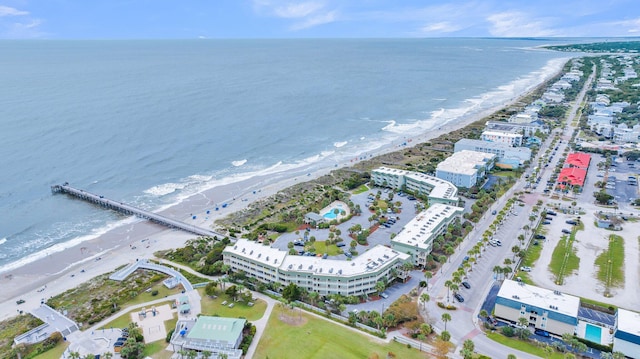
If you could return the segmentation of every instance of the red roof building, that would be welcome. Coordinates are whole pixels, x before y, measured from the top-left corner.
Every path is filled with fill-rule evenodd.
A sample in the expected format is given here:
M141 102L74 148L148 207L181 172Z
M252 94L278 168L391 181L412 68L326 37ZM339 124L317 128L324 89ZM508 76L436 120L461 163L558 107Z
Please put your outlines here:
M569 166L570 167L575 167L580 168L585 170L588 169L591 157L589 154L580 152L576 152L568 155L565 164Z
M576 186L577 185L583 187L586 176L587 171L585 169L574 167L567 167L563 168L558 176L557 181L563 187L566 185Z

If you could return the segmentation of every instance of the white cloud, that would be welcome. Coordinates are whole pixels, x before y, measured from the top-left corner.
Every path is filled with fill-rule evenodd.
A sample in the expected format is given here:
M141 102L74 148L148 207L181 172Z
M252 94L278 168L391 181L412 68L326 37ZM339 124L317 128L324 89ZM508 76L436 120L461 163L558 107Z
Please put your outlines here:
M291 4L287 4L283 6L276 7L274 10L274 14L279 17L286 18L303 18L308 16L322 9L324 5L319 3L313 2L304 2L306 3Z
M459 31L462 27L451 23L447 21L441 21L443 22L432 23L425 26L421 28L421 32L426 33L449 33Z
M525 13L517 11L507 11L489 15L486 19L490 23L489 31L491 35L499 37L535 37L560 36L556 30L549 28L544 19L529 18Z
M294 31L302 30L316 26L333 22L337 20L339 16L338 10L328 10L325 3L312 1L304 2L285 2L274 0L253 0L254 11L260 14L294 21L289 28Z
M337 17L337 11L331 11L329 12L310 17L306 19L302 22L292 25L292 30L299 30L316 26L336 21Z
M0 5L0 17L11 16L18 16L29 15L29 12L25 11L22 11L11 7Z

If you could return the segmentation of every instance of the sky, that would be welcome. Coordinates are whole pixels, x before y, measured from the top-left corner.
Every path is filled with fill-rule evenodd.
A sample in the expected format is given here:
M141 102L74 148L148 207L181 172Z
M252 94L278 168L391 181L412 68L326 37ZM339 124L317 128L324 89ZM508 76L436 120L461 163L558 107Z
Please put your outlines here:
M0 0L0 39L169 39L222 38L382 38L461 37L617 37L640 36L640 3L636 0L478 0L465 1L419 0L317 0L301 1L279 0Z

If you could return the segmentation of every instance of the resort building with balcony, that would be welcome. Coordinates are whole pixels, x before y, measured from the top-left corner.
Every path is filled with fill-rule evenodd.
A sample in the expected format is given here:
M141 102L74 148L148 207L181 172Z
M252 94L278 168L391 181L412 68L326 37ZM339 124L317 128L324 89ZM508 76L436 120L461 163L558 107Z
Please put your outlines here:
M400 268L411 256L381 245L376 246L355 257L350 261L335 259L325 259L315 256L290 255L284 251L244 239L239 239L236 243L225 248L223 255L224 264L229 265L233 271L242 271L248 276L265 283L279 282L283 286L293 283L300 287L323 295L338 294L346 296L352 295L357 296L370 294L376 292L376 283L384 278L390 281L401 272Z
M457 205L459 201L457 194L458 189L455 185L448 181L443 180L436 177L417 172L403 170L383 167L372 170L371 179L374 184L378 186L409 191L415 194L426 195L429 201L429 204L440 203L451 205Z
M459 207L437 203L432 205L427 209L423 211L408 223L391 241L391 245L394 250L410 255L413 265L424 267L427 257L432 251L433 242L437 236L445 232L449 224L462 215L464 209Z

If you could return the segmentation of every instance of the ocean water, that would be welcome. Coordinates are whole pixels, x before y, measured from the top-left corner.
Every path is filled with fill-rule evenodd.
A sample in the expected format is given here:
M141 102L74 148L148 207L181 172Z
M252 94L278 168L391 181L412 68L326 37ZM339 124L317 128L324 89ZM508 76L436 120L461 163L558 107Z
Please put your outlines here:
M542 81L566 61L567 54L532 48L553 41L504 39L374 39L368 40L214 40L162 41L0 41L0 229L0 272L14 268L45 253L94 237L131 219L64 196L52 196L49 186L69 181L71 185L156 211L175 204L199 191L259 174L284 175L290 172L336 166L404 142L418 134L506 102Z

